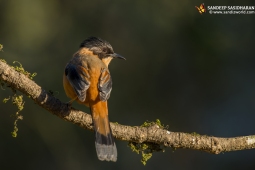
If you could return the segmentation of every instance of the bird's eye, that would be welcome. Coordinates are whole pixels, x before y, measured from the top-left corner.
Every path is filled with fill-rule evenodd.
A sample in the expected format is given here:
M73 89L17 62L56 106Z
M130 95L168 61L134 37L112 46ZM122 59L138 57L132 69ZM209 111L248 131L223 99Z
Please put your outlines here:
M103 49L102 51L105 53L108 53L108 50L104 48Z

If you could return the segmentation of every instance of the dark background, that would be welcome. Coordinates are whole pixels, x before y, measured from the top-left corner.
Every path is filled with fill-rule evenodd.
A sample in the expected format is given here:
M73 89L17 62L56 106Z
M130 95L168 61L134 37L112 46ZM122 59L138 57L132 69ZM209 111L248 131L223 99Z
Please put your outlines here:
M231 137L255 134L255 81L254 77L255 71L254 45L255 41L255 15L212 15L208 13L200 15L194 6L198 6L203 2L207 5L255 5L253 1L222 1L218 3L208 1L181 1L159 0L155 1L137 0L94 1L76 0L72 1L64 0L38 1L26 0L0 0L0 43L4 45L4 52L0 52L0 58L4 58L10 64L14 61L20 61L24 68L30 72L38 72L34 80L46 90L52 90L61 101L65 102L69 101L64 92L62 85L62 76L65 66L82 41L91 35L100 37L110 42L116 52L126 57L127 61L115 60L109 66L113 80L113 89L109 103L110 120L124 125L140 125L147 120L154 121L159 118L164 125L168 125L170 131L193 132L221 137ZM21 112L25 119L18 122L18 137L14 139L11 135L14 119L10 116L16 112L16 108L9 101L6 105L0 102L0 169L48 170L121 169L127 170L132 169L205 169L209 170L222 169L255 169L255 150L239 151L215 155L195 150L183 149L166 149L166 153L155 153L144 167L140 162L141 156L134 153L127 146L127 142L116 141L118 149L118 159L117 163L107 162L102 162L97 159L94 144L94 133L62 120L38 106L31 100L25 97L25 109ZM9 88L0 91L0 101L12 94ZM75 103L74 107L89 113L88 108Z

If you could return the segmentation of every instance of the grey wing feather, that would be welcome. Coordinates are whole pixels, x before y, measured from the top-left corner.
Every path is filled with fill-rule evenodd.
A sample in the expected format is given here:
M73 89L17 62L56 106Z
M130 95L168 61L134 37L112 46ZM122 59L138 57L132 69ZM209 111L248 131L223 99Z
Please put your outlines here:
M78 66L78 67L74 65L69 63L66 67L65 70L65 75L66 75L69 82L74 89L75 93L77 94L78 98L81 102L84 102L86 98L86 90L89 88L90 84L89 79L88 81L89 75L80 68L78 68L82 66ZM83 69L85 69L84 67Z
M109 99L112 88L112 81L109 71L106 69L102 69L100 77L98 86L100 99L101 101L105 101Z

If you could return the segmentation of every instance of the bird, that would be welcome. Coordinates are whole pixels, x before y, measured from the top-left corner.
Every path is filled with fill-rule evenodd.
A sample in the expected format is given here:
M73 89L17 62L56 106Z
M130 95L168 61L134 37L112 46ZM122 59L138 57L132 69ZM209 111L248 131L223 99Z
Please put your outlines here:
M108 115L108 109L107 100L109 99L112 88L112 79L108 67L112 59L118 58L126 60L124 57L114 52L112 47L109 42L97 37L91 36L83 41L80 45L80 47L77 52L74 53L71 59L67 64L64 71L63 80L63 84L66 95L71 99L70 104L74 101L76 101L80 104L82 104L90 108L91 113L94 127L95 135L95 146L97 154L98 159L102 161L110 161L117 162L117 150L112 133L109 122Z

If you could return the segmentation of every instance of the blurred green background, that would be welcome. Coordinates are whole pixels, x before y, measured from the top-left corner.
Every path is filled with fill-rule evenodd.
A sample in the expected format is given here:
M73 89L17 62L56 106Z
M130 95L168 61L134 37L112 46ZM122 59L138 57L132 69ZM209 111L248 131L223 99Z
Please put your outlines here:
M154 1L136 0L94 1L78 0L71 1L65 0L53 0L49 1L37 0L0 0L0 43L4 45L4 52L0 52L0 58L4 58L9 63L16 61L22 62L24 68L30 72L38 72L34 80L46 90L52 90L61 101L65 102L69 101L64 92L62 85L62 75L66 64L84 39L90 36L97 36L110 42L116 52L126 57L127 61L115 60L110 64L110 69L113 80L113 89L109 103L110 120L124 125L141 125L145 120L153 121L159 118L164 125L168 125L170 131L194 132L221 137L231 137L255 134L255 81L254 77L255 71L254 43L255 37L255 15L212 15L208 13L200 15L194 6L199 6L203 1L206 5L255 5L253 1L232 1L224 0L218 3L213 1L183 0L178 1L162 0ZM118 159L117 163L107 162L102 162L97 159L94 144L94 133L62 120L43 109L26 97L25 108L22 112L24 120L18 122L19 129L17 138L12 138L11 133L14 120L10 115L15 113L16 109L9 101L6 105L0 102L0 169L48 170L121 169L125 170L136 169L192 169L196 170L205 169L209 170L222 169L255 169L255 150L238 151L216 155L194 150L182 149L173 150L167 148L165 153L155 153L144 167L140 162L140 156L132 152L127 146L127 142L116 141L118 149ZM0 90L0 100L11 95L11 90L7 88ZM74 107L89 113L88 108L75 103Z

